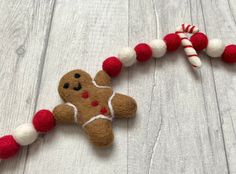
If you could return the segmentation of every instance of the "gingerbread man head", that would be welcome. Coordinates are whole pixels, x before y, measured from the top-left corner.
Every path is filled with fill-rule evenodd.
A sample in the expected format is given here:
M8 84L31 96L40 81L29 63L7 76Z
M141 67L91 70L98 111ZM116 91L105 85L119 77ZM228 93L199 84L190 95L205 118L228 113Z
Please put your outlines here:
M58 90L61 97L66 103L56 106L53 111L56 120L60 122L72 123L74 122L82 126L92 142L98 146L105 146L111 144L113 140L112 122L113 118L129 118L135 115L137 107L136 103L134 99L128 96L113 92L111 85L111 80L107 73L103 71L99 71L93 80L89 74L82 70L73 70L62 77L59 84Z

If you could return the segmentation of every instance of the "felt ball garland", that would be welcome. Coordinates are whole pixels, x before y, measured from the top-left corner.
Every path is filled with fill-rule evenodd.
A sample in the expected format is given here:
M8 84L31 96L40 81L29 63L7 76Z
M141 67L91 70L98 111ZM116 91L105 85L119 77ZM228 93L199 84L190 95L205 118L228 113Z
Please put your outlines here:
M226 46L224 52L222 56L222 60L228 63L235 63L236 61L236 45L232 45L234 44Z
M125 67L128 67L133 65L136 61L136 54L135 50L129 47L126 47L122 49L118 54L118 58L122 63Z
M190 39L191 43L192 43L193 47L196 51L201 51L205 49L207 47L208 43L208 39L206 35L203 33L200 32L193 34Z
M152 50L152 54L154 55L151 55L155 58L160 58L164 56L167 50L167 46L165 42L166 41L164 41L161 39L154 39L156 40L152 40L149 44Z
M13 138L14 138L17 143L23 146L28 145L32 143L37 139L38 133L36 129L34 127L32 123L26 123L24 124L23 124L17 127L12 133Z
M222 53L223 54L225 46L223 42L219 39L210 39L206 49L207 56L208 55L213 58L216 58L221 57Z
M37 112L33 118L33 119L32 123L26 123L19 126L13 131L11 135L4 136L0 138L0 159L7 159L17 154L20 149L21 146L25 146L30 144L34 142L37 138L39 133L45 133L53 129L55 125L55 122L53 114L48 110L41 110Z
M17 154L20 148L20 145L17 143L12 135L7 135L0 138L0 159L7 159Z
M167 50L171 52L175 51L180 47L181 43L181 39L178 35L174 33L169 33L171 34L167 34L163 39L166 43L167 47Z
M51 130L55 127L55 120L52 112L48 110L43 109L43 110L38 111L34 116L33 121L32 121L35 128L38 132L45 133Z
M103 70L108 73L111 77L115 77L119 75L121 70L122 65L125 67L129 67L133 65L137 62L144 62L148 61L152 57L156 58L160 58L164 56L168 52L172 52L177 50L180 46L182 44L187 57L192 67L196 68L200 68L202 64L200 59L196 51L204 51L205 49L207 55L213 58L220 57L224 61L228 63L236 63L236 45L231 45L225 46L221 40L217 39L213 39L209 40L206 34L199 32L199 30L196 26L188 24L182 24L177 28L175 33L171 33L166 35L163 39L153 39L149 44L143 43L137 44L134 49L130 48L131 47L123 48L119 53L117 58L120 62L107 59L103 62ZM189 40L186 34L192 34Z
M148 44L144 43L139 43L141 44L136 45L134 49L135 49L137 57L137 60L140 62L144 62L148 60L152 57L152 50L150 46Z
M108 73L111 77L115 77L119 75L121 71L122 67L122 62L116 57L110 57L108 58L104 61L102 66L103 70L107 72L107 75Z
M145 62L151 59L151 57L160 58L164 56L168 52L172 52L177 50L180 46L182 44L187 57L191 65L195 68L201 67L201 61L198 56L197 51L201 51L205 50L206 54L211 57L215 58L220 57L224 62L232 64L236 62L236 45L230 44L232 45L225 46L221 40L217 39L211 39L209 40L205 33L199 32L199 30L196 26L188 24L183 24L177 28L175 33L171 33L166 35L163 39L155 39L148 43L141 43L137 44L134 48L128 47L122 48L116 58L115 56L109 57L105 59L102 65L102 69L111 77L117 77L120 73L123 67L129 67L133 65L137 62ZM0 138L0 159L7 159L17 154L21 146L25 146L30 144L34 142L37 138L39 133L46 133L51 130L55 127L55 120L54 116L52 112L48 110L43 109L35 113L31 123L26 123L19 126L13 131L11 135L7 135ZM87 99L89 98L89 94L86 90L82 94L82 98ZM105 114L108 112L107 108L102 107L100 110L101 114ZM100 104L95 100L91 102L91 106L96 107ZM74 78L80 78L80 74L76 74ZM69 88L69 84L64 84L64 88ZM188 40L187 34L193 34Z

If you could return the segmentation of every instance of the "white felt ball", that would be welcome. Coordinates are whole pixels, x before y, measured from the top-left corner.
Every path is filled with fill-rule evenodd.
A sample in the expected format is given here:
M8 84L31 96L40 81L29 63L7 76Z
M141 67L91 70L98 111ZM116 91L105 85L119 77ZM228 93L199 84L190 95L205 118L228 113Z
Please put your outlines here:
M206 49L207 56L208 54L211 57L215 57L213 58L220 57L221 57L222 53L223 54L225 46L221 40L219 39L211 39L210 41L209 39L208 45Z
M165 42L163 40L159 39L154 39L156 40L152 40L149 44L149 45L151 48L152 49L153 57L158 58L159 58L165 55L166 51L167 51L167 47Z
M28 145L34 142L37 138L38 134L34 127L32 123L27 123L23 124L19 126L13 131L12 135L17 143L24 146L24 145Z
M135 50L129 47L125 47L127 48L124 48L119 52L118 57L119 59L125 67L128 67L133 65L136 61L136 54Z

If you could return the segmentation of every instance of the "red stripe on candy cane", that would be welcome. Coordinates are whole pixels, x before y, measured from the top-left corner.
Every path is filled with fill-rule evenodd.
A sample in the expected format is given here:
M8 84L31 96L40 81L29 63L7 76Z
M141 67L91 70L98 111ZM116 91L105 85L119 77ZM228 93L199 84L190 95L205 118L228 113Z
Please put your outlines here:
M190 45L186 45L186 46L183 47L185 48L192 48L194 46Z
M188 41L188 38L187 37L183 37L183 38L180 39L182 40L187 39Z
M185 32L180 31L176 31L176 34L183 33Z
M188 25L185 30L185 32L188 32L188 30L191 25Z
M193 33L195 26L192 26L189 32L189 33Z
M185 24L182 24L182 31L185 32Z
M193 55L188 55L188 57L190 57L199 56L196 54L191 54Z

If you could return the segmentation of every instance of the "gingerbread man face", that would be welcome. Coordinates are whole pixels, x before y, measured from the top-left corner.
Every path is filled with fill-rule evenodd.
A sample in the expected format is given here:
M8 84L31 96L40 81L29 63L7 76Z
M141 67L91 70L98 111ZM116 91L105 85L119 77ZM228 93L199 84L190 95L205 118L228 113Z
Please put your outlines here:
M89 74L81 70L75 70L66 74L62 77L60 81L58 90L61 97L64 101L69 101L76 96L77 96L77 99L80 100L82 95L82 90L84 93L85 89L91 88L89 87L94 84L92 84L92 79Z
M113 91L110 85L111 81L110 77L103 71L99 71L96 76L94 81L89 74L81 70L74 70L64 75L60 81L58 89L59 93L61 97L66 103L58 106L54 108L54 115L56 120L60 122L72 123L75 122L82 126L90 138L93 143L98 146L105 146L111 144L113 140L112 121L114 117L119 118L128 118L134 116L137 108L135 100L128 96L127 96L113 92Z

